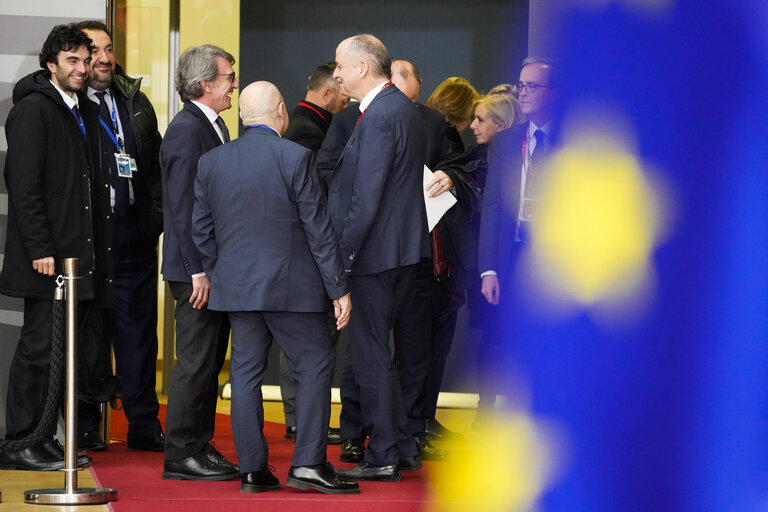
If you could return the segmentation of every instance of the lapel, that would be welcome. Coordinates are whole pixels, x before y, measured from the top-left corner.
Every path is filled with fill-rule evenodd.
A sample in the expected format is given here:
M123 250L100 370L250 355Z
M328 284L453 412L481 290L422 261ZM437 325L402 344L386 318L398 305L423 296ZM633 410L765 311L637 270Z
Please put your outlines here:
M200 108L190 101L189 101L184 104L184 110L188 111L192 115L198 119L201 124L205 127L204 130L208 137L212 147L222 144L221 140L219 137L212 124Z
M371 111L372 107L374 111L381 107L380 101L399 90L394 85L390 85L379 92L373 99L361 116L358 121L359 124L365 122L365 117ZM356 125L336 165L336 169L340 166L347 152L352 150L352 148L356 146L357 137L359 132Z

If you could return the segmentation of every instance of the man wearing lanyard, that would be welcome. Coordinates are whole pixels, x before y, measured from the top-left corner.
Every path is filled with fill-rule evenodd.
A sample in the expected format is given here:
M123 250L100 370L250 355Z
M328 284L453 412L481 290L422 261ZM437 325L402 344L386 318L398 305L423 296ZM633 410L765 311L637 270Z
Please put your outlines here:
M363 34L346 39L336 48L336 68L334 73L343 93L360 102L361 115L332 175L329 187L329 207L348 275L349 287L355 304L350 323L350 361L355 381L359 387L362 418L370 440L364 460L353 468L338 471L343 478L359 480L400 480L402 471L418 469L421 465L415 440L400 426L405 411L389 344L390 331L414 279L416 264L420 261L423 235L427 232L422 189L422 173L426 150L419 112L413 102L395 87L390 87L391 61L386 47L374 36Z
M102 307L111 303L109 277L99 270L104 268L103 252L98 248L107 226L98 213L106 203L106 194L100 194L99 187L103 184L96 168L90 166L87 147L98 135L97 108L89 102L80 102L76 94L86 82L91 63L91 41L73 25L57 25L49 34L39 55L41 69L24 77L15 86L13 96L14 105L5 124L8 147L4 173L8 191L8 218L3 266L0 276L0 290L3 294L24 299L24 317L20 338L10 368L7 398L7 440L18 440L30 435L40 420L47 395L51 362L52 306L56 276L63 273L62 264L65 258L79 258L78 310L81 321L90 315L96 305ZM62 446L52 439L57 427L54 423L39 442L26 448L5 447L0 455L0 469L57 470L65 466ZM78 457L78 465L88 465L90 457ZM98 417L89 419L99 424Z
M552 122L558 91L554 77L551 63L542 59L528 57L523 63L517 87L521 109L530 122L511 127L496 136L489 155L489 167L482 208L479 258L482 282L482 293L490 304L498 305L501 291L499 273L508 270L507 263L500 261L499 254L509 255L513 245L509 242L520 242L525 236L529 223L535 221L535 182L544 157L548 151L554 136ZM501 197L502 191L516 191L509 197ZM515 218L508 218L507 212L516 212Z
M159 406L155 388L155 370L158 346L157 333L157 242L162 229L162 207L161 180L158 153L161 139L153 106L140 90L141 80L128 77L116 63L110 34L106 26L98 21L85 21L77 25L93 42L91 69L86 89L81 94L81 98L92 101L100 111L100 145L92 144L91 149L99 149L93 160L110 176L109 190L113 248L115 306L111 318L111 329L122 405L129 423L127 445L129 449L164 451L164 437L158 417ZM98 432L84 432L78 445L83 449L105 449L105 443Z
M497 134L490 149L488 172L482 204L479 249L479 265L482 281L481 292L490 305L498 305L502 294L508 285L520 247L526 241L531 223L535 222L536 200L536 183L555 136L553 122L558 92L558 84L552 64L546 60L530 57L524 60L517 85L521 109L530 122L511 127ZM500 338L499 333L489 335L488 345L482 349L488 351L482 359L492 365L499 360ZM482 370L492 375L502 375L501 369L490 368ZM491 325L488 332L494 332L495 325ZM478 414L485 414L485 410L478 410Z
M160 160L163 189L164 234L162 272L176 301L176 350L177 362L173 369L167 408L164 479L223 480L239 477L239 469L220 454L210 442L214 433L216 406L218 395L218 375L224 363L229 339L229 323L225 314L207 309L210 282L203 268L201 256L191 237L191 219L194 200L194 184L199 157L229 140L229 131L218 113L231 108L231 94L239 85L233 67L234 57L223 49L210 45L187 48L180 57L175 79L176 88L185 105L168 126L160 148Z
M321 147L334 115L345 107L349 98L341 94L338 84L333 78L335 61L318 66L309 77L308 89L305 98L295 108L291 114L288 128L283 137L310 149L316 154ZM288 366L284 354L280 353L280 385L284 411L286 430L285 439L296 440L295 395L296 391L293 372ZM341 444L341 437L338 429L332 429L329 425L328 434L328 444ZM329 328L334 344L338 338L338 332L335 327L336 320L329 314Z

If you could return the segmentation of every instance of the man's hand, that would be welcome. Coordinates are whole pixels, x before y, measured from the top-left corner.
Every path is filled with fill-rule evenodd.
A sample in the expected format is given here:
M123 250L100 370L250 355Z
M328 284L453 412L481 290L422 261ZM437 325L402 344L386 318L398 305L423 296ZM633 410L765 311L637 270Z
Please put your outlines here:
M433 173L433 178L428 183L424 190L429 191L428 197L435 197L453 188L453 184L451 179L445 172L438 170Z
M35 270L42 274L49 276L54 276L55 272L55 262L53 256L33 260L32 265L34 270Z
M189 302L192 303L194 309L201 309L208 303L210 284L209 280L207 276L203 276L199 277L193 277L192 282L193 290Z
M499 305L500 286L497 275L485 275L482 279L481 293L491 305Z
M351 301L350 294L349 294L333 300L335 318L337 319L337 330L339 331L348 325L350 317L351 307Z

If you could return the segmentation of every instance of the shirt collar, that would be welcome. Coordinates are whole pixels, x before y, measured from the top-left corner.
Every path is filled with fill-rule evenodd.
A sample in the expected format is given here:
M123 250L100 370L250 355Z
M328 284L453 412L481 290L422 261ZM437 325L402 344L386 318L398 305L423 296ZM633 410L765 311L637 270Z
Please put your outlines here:
M529 121L529 125L528 136L529 140L534 137L535 130L541 130L546 135L550 135L552 122L550 120L540 127L536 125L533 121Z
M112 103L112 96L109 88L103 91L98 91L89 86L88 85L86 94L89 99L98 104L100 103L97 93L104 92L106 93L105 98L109 98L109 102Z
M77 94L75 94L71 97L58 87L53 81L49 80L51 84L60 94L67 107L71 109L79 105L78 98Z
M390 81L386 80L375 87L365 95L359 105L359 108L361 112L365 111L376 96L387 84Z
M195 104L205 115L211 124L216 123L216 119L220 116L214 110L207 106L195 100L190 101Z

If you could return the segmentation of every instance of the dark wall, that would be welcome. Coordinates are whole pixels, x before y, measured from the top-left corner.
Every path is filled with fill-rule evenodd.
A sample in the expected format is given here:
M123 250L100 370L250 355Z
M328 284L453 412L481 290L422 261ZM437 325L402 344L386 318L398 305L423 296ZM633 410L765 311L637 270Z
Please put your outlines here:
M462 0L391 2L364 0L327 1L323 0L285 0L267 2L241 1L240 80L241 88L259 79L275 83L283 94L289 111L304 97L309 75L318 64L335 60L335 47L345 38L360 33L370 33L380 38L388 48L392 58L410 59L419 66L423 79L421 99L424 103L436 86L448 76L461 76L467 79L482 93L499 83L517 81L520 61L526 56L528 35L528 0ZM447 391L476 392L476 356L479 333L466 327L467 313L465 307L461 312L453 347L447 365L442 388ZM277 384L277 358L274 346L265 383ZM339 354L344 352L347 337L341 336ZM343 365L338 364L336 384Z
M519 64L526 55L528 32L528 0L464 0L388 2L366 0L308 1L283 0L268 2L245 1L241 3L240 73L242 87L258 79L274 82L283 94L289 109L304 97L308 76L318 64L334 60L335 48L341 40L358 33L372 33L381 39L388 48L393 59L402 58L413 61L420 67L423 77L422 98L424 102L437 85L448 76L464 76L482 93L498 83L516 81Z

